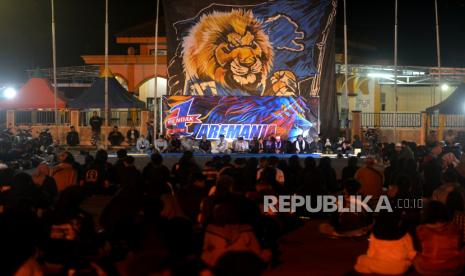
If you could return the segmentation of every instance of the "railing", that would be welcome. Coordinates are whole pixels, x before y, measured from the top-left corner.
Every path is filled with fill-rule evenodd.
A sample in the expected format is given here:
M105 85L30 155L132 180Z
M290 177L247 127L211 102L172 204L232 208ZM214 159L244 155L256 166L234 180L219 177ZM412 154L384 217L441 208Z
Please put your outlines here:
M448 128L464 128L465 126L465 115L455 115L449 114L451 115L445 115L445 127Z
M132 126L132 125L136 126L140 125L140 111L111 111L111 119L108 126ZM93 111L81 111L79 117L79 126L88 126L90 118L93 116ZM102 119L105 120L104 112L97 112Z
M367 127L376 127L387 128L396 126L397 127L405 127L416 128L421 127L421 113L397 113L397 121L395 113L361 113L361 126L366 128Z
M55 124L55 111L34 111L26 110L24 111L15 111L14 115L15 125L51 125ZM58 124L70 124L70 111L58 111Z
M7 125L7 115L6 117L7 111L5 110L0 110L0 130L3 129L5 129Z

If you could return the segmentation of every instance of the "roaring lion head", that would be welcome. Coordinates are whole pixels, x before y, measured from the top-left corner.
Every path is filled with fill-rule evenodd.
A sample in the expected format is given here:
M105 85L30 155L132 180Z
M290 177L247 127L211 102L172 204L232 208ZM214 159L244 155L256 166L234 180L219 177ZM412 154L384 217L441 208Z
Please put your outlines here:
M236 10L229 12L215 12L202 16L197 24L192 27L189 33L183 40L183 59L184 69L188 77L194 77L202 81L215 81L226 87L233 89L240 89L255 94L259 91L263 92L264 86L273 61L273 51L267 35L262 29L261 23L255 19L251 11Z

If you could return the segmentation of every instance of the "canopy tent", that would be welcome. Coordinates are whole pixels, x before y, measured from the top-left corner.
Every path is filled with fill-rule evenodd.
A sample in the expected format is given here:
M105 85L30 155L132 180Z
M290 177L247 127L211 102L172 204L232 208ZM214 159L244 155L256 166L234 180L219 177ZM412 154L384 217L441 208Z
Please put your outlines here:
M448 98L436 105L430 107L426 109L427 114L428 113L453 114L465 114L465 84L460 84Z
M67 103L69 108L84 109L97 108L101 109L105 108L105 77L99 77L92 85L91 87L86 90L77 98ZM139 100L128 92L114 77L108 77L108 107L111 109L122 108L120 109L135 108L145 108L145 103Z
M11 99L0 99L0 109L52 109L55 107L54 102L54 93L53 89L47 79L42 78L32 77L27 83L22 86L15 97ZM65 108L66 104L64 100L57 94L57 108L61 109Z

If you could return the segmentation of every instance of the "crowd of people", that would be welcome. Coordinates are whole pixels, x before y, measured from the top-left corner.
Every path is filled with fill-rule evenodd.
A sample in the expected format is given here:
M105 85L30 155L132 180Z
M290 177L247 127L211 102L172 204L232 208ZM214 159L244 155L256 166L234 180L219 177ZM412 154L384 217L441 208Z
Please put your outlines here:
M465 251L462 246L465 230L465 156L458 147L449 141L444 144L435 142L427 147L405 142L395 144L376 144L360 168L358 157L350 157L339 178L328 157L317 160L309 156L301 160L297 154L286 160L275 156L245 159L239 156L234 160L227 154L216 154L202 166L196 163L192 151L185 151L176 164L169 168L164 165L163 156L156 151L142 170L135 166L135 159L123 149L117 151L117 162L109 163L107 151L99 150L93 155L87 154L83 163L78 163L70 152L63 152L58 155L58 164L52 167L41 163L32 175L0 165L0 236L2 248L0 275L13 275L19 271L31 273L42 271L51 275L79 273L93 275L260 275L268 268L279 265L280 253L277 241L279 237L303 224L301 218L307 216L321 220L320 231L323 235L334 238L369 238L368 251L354 260L354 273L401 274L414 270L423 275L461 275L465 262ZM351 195L372 196L370 204L383 195L387 195L394 208L394 212L367 213L363 212L306 213L303 208L291 213L276 213L271 210L263 210L263 195L343 195L343 206L349 204ZM161 137L154 146L161 153L172 144ZM219 153L204 136L198 146L203 149ZM299 152L308 147L300 136L294 145ZM238 140L235 149L246 149L242 139ZM406 208L398 207L399 200L411 204ZM181 138L177 146L183 147Z

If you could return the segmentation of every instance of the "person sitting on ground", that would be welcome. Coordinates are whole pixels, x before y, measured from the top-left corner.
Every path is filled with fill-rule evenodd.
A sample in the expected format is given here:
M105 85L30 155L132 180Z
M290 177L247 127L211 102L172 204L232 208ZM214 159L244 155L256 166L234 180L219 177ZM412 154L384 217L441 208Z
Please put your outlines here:
M78 180L78 172L73 166L73 160L72 155L68 152L63 152L58 155L58 165L52 168L50 174L54 179L56 183L58 191L59 193L65 189L70 186L76 185Z
M128 144L132 146L136 144L136 142L138 139L140 135L139 131L133 126L131 126L131 127L127 132L126 139L127 137Z
M108 136L108 140L112 146L120 146L123 141L124 141L124 137L120 131L119 131L117 126L114 126L112 132L110 132Z
M465 209L464 204L465 206L465 201L462 196L458 191L451 191L453 192L449 193L447 199L446 204L450 217L452 217L452 220L459 230L462 236L462 242L465 242Z
M351 157L348 159L347 166L343 168L342 173L342 181L345 181L349 179L353 179L356 173L359 168L358 165L358 161L357 157Z
M71 125L70 130L67 134L66 139L68 145L73 147L79 145L80 141L79 137L79 133L76 131L74 126L72 126Z
M94 162L87 168L84 174L84 178L81 182L84 192L88 195L101 194L105 194L109 192L110 185L111 171L111 165L107 162L108 158L108 153L104 150L99 150L96 154ZM116 179L117 182L120 182L120 179ZM118 176L121 176L120 172L118 172Z
M308 153L309 149L309 146L305 140L304 140L302 135L298 135L297 138L297 139L294 143L294 147L295 153L300 154Z
M40 201L40 207L44 208L48 208L56 201L58 193L57 186L55 180L50 176L50 170L46 163L42 163L37 166L36 171L32 175L32 179L34 183L38 189Z
M221 153L229 153L230 151L228 148L228 144L223 134L220 134L219 139L219 141L217 141L215 147L213 148L211 152L216 154Z
M171 136L171 140L169 144L169 152L181 152L181 141L178 134L174 134Z
M416 233L419 244L419 252L414 261L414 266L417 272L423 275L461 275L463 271L465 260L464 250L461 243L462 239L461 234L456 225L452 222L445 205L438 201L430 201L423 209L423 223L417 227Z
M150 143L149 142L144 136L145 135L141 135L137 140L136 147L137 151L141 153L144 153L148 151L150 147Z
M144 180L144 190L147 195L153 197L159 197L161 194L161 189L166 186L169 180L170 176L170 172L168 168L163 164L163 158L161 154L157 153L153 153L150 158L151 161L145 166L142 173Z
M249 151L249 149L248 142L242 137L238 137L238 138L234 146L234 152L239 153L245 153Z
M358 257L354 268L357 272L365 274L400 275L406 273L411 266L416 254L413 244L412 238L403 226L401 222L401 214L398 212L391 212L383 210L376 218L372 233L369 239L369 245L367 253Z
M210 153L211 149L211 142L208 140L207 139L206 135L202 135L202 137L200 141L199 142L199 150L203 153Z
M359 195L361 184L354 180L349 180L344 183L343 198L342 206L346 208L355 208L352 210L361 210L361 212L333 212L329 223L324 223L320 225L320 232L331 237L358 237L367 235L371 229L372 219L371 215L364 210L364 203L357 199L355 196Z
M434 191L432 195L432 199L438 201L443 202L441 203L446 204L447 198L450 193L455 191L459 193L462 197L462 198L465 203L465 189L458 182L457 173L452 169L448 169L450 170L446 170L442 176L443 184L436 189Z
M365 160L365 166L356 171L355 179L360 182L362 186L360 193L366 196L369 195L373 196L373 199L378 199L382 192L383 182L383 176L379 171L374 168L375 163L375 159L372 157L367 157Z
M424 158L423 163L420 168L420 171L423 172L424 186L424 196L427 197L431 196L434 190L441 185L442 160L440 156L442 152L442 145L438 142L434 142L431 148L429 155Z
M167 151L168 149L168 143L164 136L164 135L161 134L157 140L155 142L154 146L155 150L159 153L163 153Z
M262 174L267 167L274 168L276 171L275 179L280 185L284 185L285 179L285 177L283 171L277 168L278 163L279 159L277 157L273 156L272 156L267 159L266 158L265 167L258 170L257 173L256 180L260 180L262 176Z

